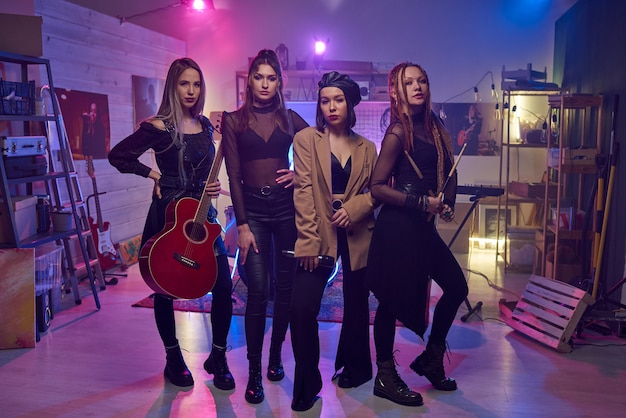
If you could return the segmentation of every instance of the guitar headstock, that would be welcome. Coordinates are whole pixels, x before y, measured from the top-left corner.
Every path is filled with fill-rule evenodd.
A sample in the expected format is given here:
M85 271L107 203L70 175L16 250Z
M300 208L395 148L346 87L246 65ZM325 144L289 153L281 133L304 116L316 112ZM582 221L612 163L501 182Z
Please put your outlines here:
M95 178L95 171L93 163L93 156L89 155L90 156L86 156L87 173L92 179Z

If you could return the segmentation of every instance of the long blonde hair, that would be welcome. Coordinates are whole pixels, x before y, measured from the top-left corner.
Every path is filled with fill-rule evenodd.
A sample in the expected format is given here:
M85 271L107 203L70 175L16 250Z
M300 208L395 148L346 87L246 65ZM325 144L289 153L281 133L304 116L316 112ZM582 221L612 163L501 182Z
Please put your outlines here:
M177 136L180 143L182 143L184 134L183 123L183 116L185 111L181 105L177 88L178 81L183 72L188 69L195 69L199 74L201 83L200 87L200 91L197 102L190 110L191 115L195 118L200 118L204 107L206 92L206 87L203 74L199 66L193 59L186 57L174 60L169 68L164 87L163 97L157 115L154 119L160 119L171 123L174 127Z
M431 133L438 153L437 172L438 188L441 189L447 176L444 172L445 162L446 157L453 163L453 149L451 139L449 134L438 117L432 112L430 88L429 80L426 72L420 65L408 62L404 62L395 66L389 73L388 84L389 90L391 115L390 120L396 120L401 123L404 133L404 149L408 152L412 151L414 146L413 140L414 130L414 126L409 107L407 97L408 97L406 84L404 83L406 67L414 67L420 70L426 79L426 83L429 88L425 98L424 109L422 114L426 131ZM397 99L392 96L392 92L395 92Z

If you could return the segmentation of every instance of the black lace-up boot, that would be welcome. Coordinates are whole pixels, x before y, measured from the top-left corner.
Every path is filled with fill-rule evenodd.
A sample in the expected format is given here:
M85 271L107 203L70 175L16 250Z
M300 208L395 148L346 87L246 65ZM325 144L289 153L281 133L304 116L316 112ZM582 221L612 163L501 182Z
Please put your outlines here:
M186 387L194 385L194 381L191 373L187 367L185 362L179 345L171 347L166 347L166 365L164 371L164 376L173 384L180 387Z
M419 393L412 391L400 377L397 372L394 359L391 359L383 362L377 362L378 370L375 380L373 392L375 396L388 399L398 404L408 406L419 406L423 404L422 396Z
M281 352L282 344L280 343L276 344L272 343L270 347L269 360L267 374L267 378L271 381L279 381L283 379L285 375L281 357Z
M453 391L457 389L457 385L454 379L446 377L443 364L443 360L446 350L446 345L433 343L429 341L424 352L417 357L410 365L411 369L421 376L425 376L431 383L435 389L443 391Z
M248 383L246 388L245 397L246 401L252 404L257 404L261 403L264 399L264 395L262 383L262 376L261 357L260 356L249 359L249 376Z
M227 363L225 353L227 351L225 347L219 347L214 344L213 343L210 355L204 364L204 369L210 374L214 374L214 383L217 388L223 390L230 390L235 388L235 382Z

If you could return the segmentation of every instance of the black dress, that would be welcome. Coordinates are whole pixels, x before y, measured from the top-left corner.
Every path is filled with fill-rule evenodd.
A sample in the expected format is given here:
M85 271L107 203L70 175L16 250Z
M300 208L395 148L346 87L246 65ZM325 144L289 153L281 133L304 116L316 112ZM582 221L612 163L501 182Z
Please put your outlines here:
M372 179L374 184L378 164L388 164L393 166L391 173L394 180L394 189L403 193L381 199L384 203L377 219L369 251L366 276L366 282L380 303L385 305L404 325L423 338L427 326L428 290L430 278L443 281L453 280L456 287L463 287L465 282L463 273L454 257L437 232L433 216L419 209L404 207L405 192L418 196L437 193L437 150L431 134L426 132L419 120L414 120L415 130L413 141L414 147L410 154L424 177L419 178L401 146L403 134L401 124L397 121L389 126L384 139L394 143L394 152L386 153L384 142ZM454 208L457 181L453 181L443 201ZM444 173L448 174L453 164L447 157L444 166Z

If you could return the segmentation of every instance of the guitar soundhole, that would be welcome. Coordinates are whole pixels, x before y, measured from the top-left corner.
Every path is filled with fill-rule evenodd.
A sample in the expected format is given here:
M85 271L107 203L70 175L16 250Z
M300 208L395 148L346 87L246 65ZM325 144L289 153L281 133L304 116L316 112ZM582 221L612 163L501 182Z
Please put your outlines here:
M204 224L197 223L190 221L185 224L185 232L192 242L193 241L201 242L207 239L207 233Z

